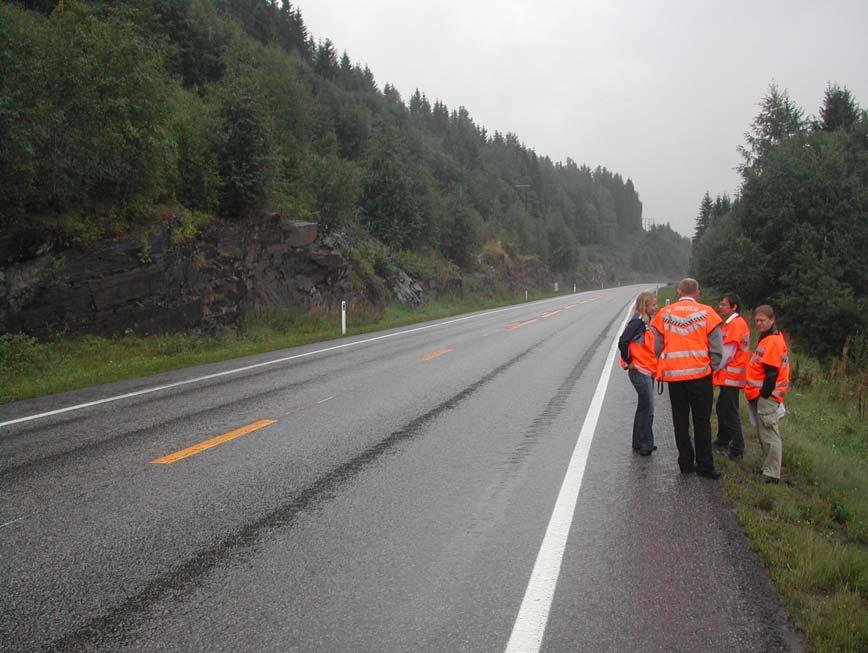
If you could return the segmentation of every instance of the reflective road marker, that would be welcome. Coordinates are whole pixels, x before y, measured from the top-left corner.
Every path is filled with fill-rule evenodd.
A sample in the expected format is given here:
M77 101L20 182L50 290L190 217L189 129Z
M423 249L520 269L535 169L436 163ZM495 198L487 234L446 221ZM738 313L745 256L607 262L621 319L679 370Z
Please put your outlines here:
M420 358L420 362L426 362L450 352L454 350L447 348L445 349L437 350Z
M517 322L511 323L506 325L506 330L511 331L534 323L538 320L536 319L526 321L522 322Z
M195 455L203 451L254 431L258 430L275 423L277 421L265 419L252 423L240 428L215 437L179 451L151 461L154 464L170 464L182 459Z

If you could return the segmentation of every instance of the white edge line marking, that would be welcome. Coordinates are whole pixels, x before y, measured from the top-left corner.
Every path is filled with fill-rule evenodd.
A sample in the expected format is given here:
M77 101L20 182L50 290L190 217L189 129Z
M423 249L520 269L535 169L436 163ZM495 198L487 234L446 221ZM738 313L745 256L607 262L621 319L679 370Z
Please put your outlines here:
M618 339L629 316L629 306L628 313L617 332L604 362L603 369L583 424L558 496L506 649L506 653L530 653L539 651L542 643L566 545L591 445L611 372Z
M10 525L20 521L28 517L30 515L25 515L23 516L0 525L0 529Z
M321 404L326 402L334 398L334 396L330 396L330 397L323 399L317 402L317 404Z
M199 382L275 364L384 339L434 328L528 306L533 304L557 301L563 301L558 297L524 304L519 304L425 326L334 346L237 368L182 381L132 392L50 411L3 422L0 422L0 427L12 425L81 409L101 404L134 397Z

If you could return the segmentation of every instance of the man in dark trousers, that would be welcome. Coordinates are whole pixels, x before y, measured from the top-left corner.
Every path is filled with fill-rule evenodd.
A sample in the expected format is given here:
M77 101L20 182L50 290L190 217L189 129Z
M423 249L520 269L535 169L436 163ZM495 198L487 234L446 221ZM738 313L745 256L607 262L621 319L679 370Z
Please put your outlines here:
M750 328L740 313L741 307L738 295L734 293L726 293L720 300L718 312L724 321L720 328L723 347L723 356L719 369L713 374L713 383L718 389L718 398L716 404L718 431L714 446L717 451L726 455L732 459L739 459L743 457L745 445L739 410L739 397L746 383L746 370L750 356Z
M659 360L657 377L668 384L680 470L684 473L694 472L706 478L717 479L721 475L714 467L710 420L713 401L712 373L719 367L722 356L722 344L719 328L722 320L712 308L698 302L699 286L695 279L686 278L679 282L676 292L679 300L660 309L651 322L651 327L655 332L655 349ZM691 413L693 418L695 450L690 438L689 425Z

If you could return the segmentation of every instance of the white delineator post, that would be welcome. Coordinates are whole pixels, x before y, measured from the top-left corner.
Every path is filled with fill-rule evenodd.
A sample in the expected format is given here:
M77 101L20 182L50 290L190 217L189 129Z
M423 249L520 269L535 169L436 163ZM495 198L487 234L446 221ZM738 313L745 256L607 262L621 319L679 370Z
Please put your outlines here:
M341 305L341 334L346 336L346 301L342 300Z
M528 291L526 288L525 293L525 301L529 300L528 299Z

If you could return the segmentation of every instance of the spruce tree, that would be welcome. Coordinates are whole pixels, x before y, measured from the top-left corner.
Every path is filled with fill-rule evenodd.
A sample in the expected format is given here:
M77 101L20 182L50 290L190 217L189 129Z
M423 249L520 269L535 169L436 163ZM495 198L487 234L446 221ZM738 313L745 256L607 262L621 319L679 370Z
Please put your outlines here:
M696 243L700 240L711 223L714 207L709 193L707 190L701 202L699 212L697 216L695 230L692 242Z
M817 127L825 131L834 131L839 129L848 130L858 121L859 114L857 104L851 93L846 87L842 88L835 84L828 84L825 91L823 104L820 109L820 119Z
M751 124L750 129L744 134L747 145L738 148L745 161L740 168L743 173L753 170L757 171L761 170L764 159L772 147L788 138L805 130L806 124L803 111L790 98L786 90L781 91L775 83L771 83L768 92L760 103L760 112Z

